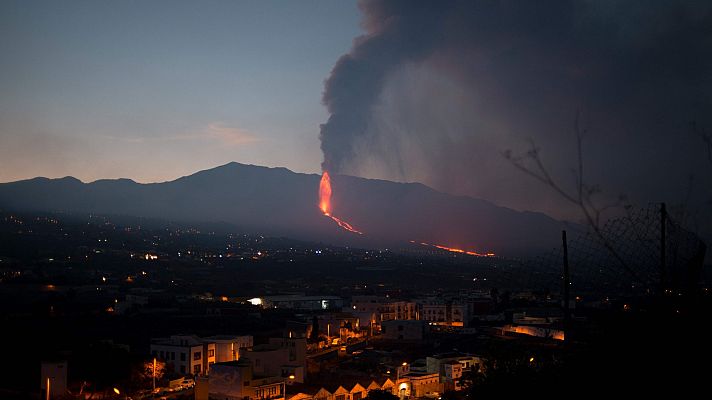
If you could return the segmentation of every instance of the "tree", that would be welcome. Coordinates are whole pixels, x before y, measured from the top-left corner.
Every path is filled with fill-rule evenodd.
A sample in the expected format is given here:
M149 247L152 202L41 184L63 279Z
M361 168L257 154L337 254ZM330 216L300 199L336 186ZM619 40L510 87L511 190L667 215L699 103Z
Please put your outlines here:
M152 384L154 377L154 364L153 359L149 360L144 360L139 363L135 364L132 370L131 382L135 384L136 388L134 389L144 389L152 386ZM166 373L166 363L160 360L156 360L155 378L158 383L163 378Z
M586 131L581 129L579 123L579 115L575 117L574 130L576 142L577 165L574 169L574 190L564 188L566 187L554 178L544 164L540 154L540 150L532 140L528 151L520 155L514 155L511 150L507 150L502 154L515 167L550 188L563 199L577 207L580 211L586 224L604 247L613 257L624 271L634 280L648 285L653 283L642 277L626 262L603 232L601 218L604 212L614 208L626 205L627 199L621 194L615 202L603 205L596 204L595 197L602 192L599 186L586 183L584 176L584 167L582 147L582 138Z
M314 316L312 320L312 329L309 336L309 340L311 343L315 343L319 341L319 322L317 316Z

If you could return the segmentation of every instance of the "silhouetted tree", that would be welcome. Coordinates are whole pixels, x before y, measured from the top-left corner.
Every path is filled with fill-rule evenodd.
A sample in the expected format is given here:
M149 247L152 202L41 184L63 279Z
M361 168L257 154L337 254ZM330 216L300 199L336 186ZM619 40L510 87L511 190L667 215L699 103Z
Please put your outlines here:
M603 213L613 208L627 205L627 197L621 194L615 202L603 205L598 205L594 198L602 192L599 186L586 183L584 176L584 167L582 147L582 136L587 132L579 127L579 115L575 119L574 130L576 142L577 165L574 169L575 183L573 190L567 189L558 181L554 179L549 171L545 166L540 154L540 150L532 140L530 144L530 149L522 155L514 155L511 150L506 150L502 155L518 169L549 187L563 199L577 207L580 211L586 224L592 231L606 250L610 253L623 269L633 280L646 284L651 284L652 282L642 277L634 270L628 264L615 248L610 240L603 232L601 217Z
M314 343L319 341L319 322L317 316L314 316L312 322L312 329L310 333L309 340L310 342Z

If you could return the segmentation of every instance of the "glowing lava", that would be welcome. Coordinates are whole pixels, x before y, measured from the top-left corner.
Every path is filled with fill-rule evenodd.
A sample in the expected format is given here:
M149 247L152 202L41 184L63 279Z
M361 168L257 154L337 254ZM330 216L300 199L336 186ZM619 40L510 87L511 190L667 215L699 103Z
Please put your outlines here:
M324 171L320 182L319 191L319 207L325 215L329 215L331 206L331 196L332 194L330 177L328 172Z
M495 256L495 253L480 253L473 251L469 251L457 248L453 248L440 245L423 242L418 243L424 246L433 247L442 250L455 253L459 253L473 256L484 257L491 257ZM415 243L413 240L411 243Z
M355 233L360 235L363 234L348 223L332 215L331 214L331 197L332 193L330 177L328 172L324 171L320 182L319 191L319 207L323 214L333 220L340 227L350 232Z

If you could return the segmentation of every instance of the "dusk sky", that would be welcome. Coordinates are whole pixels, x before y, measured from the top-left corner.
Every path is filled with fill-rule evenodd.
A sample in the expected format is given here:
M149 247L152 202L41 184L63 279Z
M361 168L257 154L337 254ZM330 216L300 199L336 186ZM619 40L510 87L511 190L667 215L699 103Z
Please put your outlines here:
M317 127L329 116L321 102L323 83L337 58L351 47L352 40L360 33L358 7L351 1L147 1L101 1L43 2L21 0L0 2L0 181L4 182L40 176L59 177L71 175L85 181L107 178L128 177L140 182L166 181L232 161L271 166L284 166L299 172L320 172L321 155Z
M709 200L710 167L701 137L690 128L691 121L707 131L711 130L712 6L696 1L583 1L509 2L313 1L227 1L223 2L133 1L42 2L5 0L0 6L0 181L72 175L84 181L124 177L141 182L165 181L232 161L267 166L283 166L297 172L320 173L322 160L330 172L398 181L421 182L445 192L481 198L516 209L543 211L562 218L577 215L560 197L512 166L502 153L523 154L534 141L553 177L567 187L574 181L571 171L576 164L573 125L578 114L582 125L586 183L603 188L602 204L623 194L639 204Z

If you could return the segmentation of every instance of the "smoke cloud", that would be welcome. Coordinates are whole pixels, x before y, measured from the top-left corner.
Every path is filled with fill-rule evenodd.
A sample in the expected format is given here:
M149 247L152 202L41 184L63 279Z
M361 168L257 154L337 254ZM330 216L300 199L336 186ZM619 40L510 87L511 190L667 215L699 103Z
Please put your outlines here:
M325 84L323 101L331 115L320 131L325 171L405 181L419 181L448 192L479 197L519 209L535 209L566 217L567 213L556 196L512 167L501 155L504 150L526 151L530 139L538 145L554 176L564 182L574 182L570 170L575 164L573 125L578 112L587 131L584 141L587 180L601 185L612 197L624 192L637 201L682 201L688 191L688 177L694 173L698 197L703 198L712 170L705 158L702 140L689 130L691 120L712 131L712 4L692 1L420 1L361 0L363 35L355 39L352 49L338 60Z

